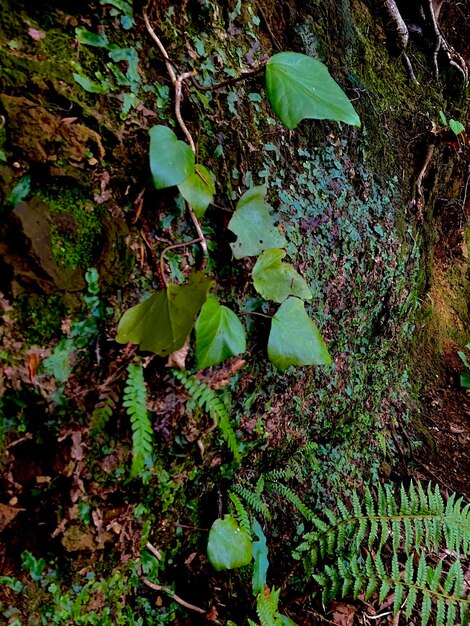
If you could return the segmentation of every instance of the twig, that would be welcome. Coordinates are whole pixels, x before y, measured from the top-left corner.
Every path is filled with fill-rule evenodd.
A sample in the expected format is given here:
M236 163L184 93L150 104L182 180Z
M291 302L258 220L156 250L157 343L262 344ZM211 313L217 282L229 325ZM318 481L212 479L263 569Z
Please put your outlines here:
M203 268L205 265L206 258L208 254L207 242L204 235L200 224L191 206L187 203L188 210L199 238L199 241L203 252L204 258L201 267Z
M390 611L387 611L389 612L385 612L375 615L369 615L366 613L364 614L366 618L372 620L376 620L381 618L392 614L394 612Z
M147 30L157 46L165 61L166 67L175 91L175 115L181 129L185 135L194 154L196 151L194 141L181 116L182 85L183 81L192 76L193 72L184 73L177 77L173 66L166 50L163 44L155 32L150 23L147 12L147 6L145 6L143 10L143 15Z
M271 28L267 18L260 4L257 0L255 0L255 4L257 7L265 23L267 29L275 48L280 52L282 51L282 47L280 45Z
M162 558L160 551L148 541L147 540L146 547L158 560L161 560Z
M170 245L163 249L160 255L160 270L163 282L167 288L168 286L168 281L165 275L164 266L164 256L169 250L192 245L197 243L201 243L201 239L197 238L187 242L174 244Z
M272 319L272 316L262 313L254 311L243 311L238 313L240 314L238 315L255 315L263 317L268 319Z
M177 79L173 66L170 60L167 52L165 48L153 29L151 25L148 17L147 10L148 4L143 9L143 14L144 20L147 30L152 38L155 42L165 60L166 67L172 83L174 85Z
M183 82L187 79L194 76L194 72L187 72L182 74L178 77L174 83L175 93L175 115L179 125L186 137L193 153L196 154L196 149L195 144L191 135L181 115L182 86Z
M199 607L189 603L184 600L177 595L170 589L166 587L153 583L147 579L143 579L144 584L150 588L156 591L163 592L170 596L171 598L182 606L188 609L196 612L200 614L206 614L205 610Z
M248 79L264 70L266 63L264 63L252 71L246 72L237 77L208 86L204 86L197 82L193 74L191 79L194 86L200 91L206 92L213 91L229 86Z

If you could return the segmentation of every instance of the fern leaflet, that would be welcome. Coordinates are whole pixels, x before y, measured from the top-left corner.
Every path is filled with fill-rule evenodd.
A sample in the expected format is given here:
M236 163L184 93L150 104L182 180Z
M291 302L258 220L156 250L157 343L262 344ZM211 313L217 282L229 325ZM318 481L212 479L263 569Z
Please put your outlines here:
M310 562L308 569L311 575L323 588L323 600L326 601L352 593L355 598L364 589L366 601L377 591L380 604L392 592L394 596L393 610L396 615L403 607L408 620L419 605L422 626L427 626L434 609L436 624L452 626L458 614L462 623L466 623L470 606L470 596L465 589L463 568L458 554L468 556L470 533L470 508L454 495L445 504L438 487L429 485L426 491L419 482L407 491L402 486L399 498L395 498L392 488L378 486L376 498L367 488L362 502L356 493L352 500L352 510L339 499L337 505L338 513L327 511L323 519L317 518L311 519L316 529L304 535L304 542L296 549L296 556ZM434 568L427 563L426 555L434 551L445 555ZM320 564L324 572L317 573Z
M136 364L130 364L127 369L128 375L124 392L124 398L123 405L130 418L132 431L132 439L133 443L132 452L133 457L130 476L135 477L140 475L144 469L146 460L152 455L153 448L152 444L153 434L152 426L147 408L147 392L143 374L143 369L141 363Z
M194 376L180 370L172 369L173 375L182 383L186 390L201 409L209 414L214 423L218 425L220 431L233 455L235 461L239 463L241 459L236 435L230 423L228 412L224 404L216 392Z

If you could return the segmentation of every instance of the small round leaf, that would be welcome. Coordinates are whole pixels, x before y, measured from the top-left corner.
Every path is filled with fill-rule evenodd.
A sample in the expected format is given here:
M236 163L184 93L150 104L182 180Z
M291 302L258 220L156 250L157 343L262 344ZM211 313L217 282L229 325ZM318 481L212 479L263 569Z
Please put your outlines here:
M245 531L238 526L234 518L230 515L225 515L223 519L217 519L213 524L209 533L208 547L207 550L209 561L217 571L238 568L248 564L252 559L252 543L250 538Z

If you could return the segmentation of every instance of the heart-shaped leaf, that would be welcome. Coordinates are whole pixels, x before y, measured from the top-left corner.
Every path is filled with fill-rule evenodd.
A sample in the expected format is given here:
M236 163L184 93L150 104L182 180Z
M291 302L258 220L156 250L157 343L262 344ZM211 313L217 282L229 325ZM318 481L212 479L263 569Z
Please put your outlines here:
M215 190L215 186L213 178L209 170L203 166L196 163L194 173L177 186L183 197L193 209L195 214L199 219L203 217L207 208L213 201Z
M223 519L216 519L210 530L209 535L207 552L209 561L217 571L241 567L250 563L252 556L252 543L250 538L247 533L238 526L234 518L229 515L225 515Z
M126 311L119 323L116 341L120 343L130 342L139 345L141 350L147 350L162 356L167 356L182 347L193 327L196 318L207 297L212 281L201 273L194 273L188 285L170 285L164 290L158 292L143 302Z
M230 357L246 351L246 340L244 327L233 311L226 307L221 305L215 296L210 296L203 306L195 325L196 339L196 353L197 367L201 369L215 365Z
M458 137L460 133L464 132L465 130L465 126L460 122L456 120L452 119L449 122L449 126L456 136Z
M268 342L268 356L270 360L279 370L284 371L291 365L299 366L304 365L325 365L331 363L331 358L318 328L306 313L303 302L297 298L289 297L279 308L272 320L271 330Z
M274 224L273 219L269 213L270 205L265 202L266 185L252 187L239 200L235 211L228 225L229 229L239 237L235 243L230 244L234 255L237 259L247 256L257 256L264 250L275 248L281 248L287 245L287 241Z
M182 141L178 140L174 132L168 127L162 125L158 125L150 128L150 149L149 153L150 161L150 167L155 188L161 189L175 185L178 185L194 173L195 169L195 162L194 155L189 145Z
M302 54L291 52L282 52L271 57L268 61L266 67L266 85L268 98L276 114L284 125L293 130L302 119L328 119L342 121L355 126L360 126L361 122L350 101L343 91L330 75L325 65L316 59Z
M282 262L286 252L280 249L271 249L263 252L258 259L253 269L253 279L255 288L261 296L267 300L272 300L278 302L282 302L289 296L293 295L305 300L310 300L312 295L307 284L300 274L295 270L293 266Z

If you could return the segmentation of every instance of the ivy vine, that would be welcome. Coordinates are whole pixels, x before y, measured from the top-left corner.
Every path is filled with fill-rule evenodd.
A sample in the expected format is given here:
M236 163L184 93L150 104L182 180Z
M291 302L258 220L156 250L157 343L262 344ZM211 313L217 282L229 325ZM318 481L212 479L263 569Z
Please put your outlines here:
M241 196L227 228L238 237L231 245L234 258L257 257L252 276L254 288L263 298L281 304L272 319L267 349L269 359L282 373L290 366L331 364L331 358L318 328L305 310L304 302L313 297L305 280L292 265L283 261L286 254L287 241L274 222L272 207L266 201L267 185L253 187ZM169 284L164 275L165 288L127 311L120 320L116 340L122 343L130 342L161 356L167 356L183 347L195 326L196 366L201 369L218 364L228 358L243 353L246 348L245 328L237 315L208 293L215 282L201 272L192 272L186 285ZM265 63L266 93L273 110L287 128L292 129L303 119L329 119L360 126L360 120L350 101L321 62L308 56L292 52L283 52L274 55ZM180 115L181 80L193 75L187 73L177 77L164 48L148 22L147 27L164 57L176 93L176 116L188 142L179 140L174 131L163 125L157 125L150 129L150 169L155 189L163 189L176 186L187 204L189 214L196 228L204 254L208 254L206 242L199 223L214 198L216 180L214 174L203 164L196 163L194 143Z

